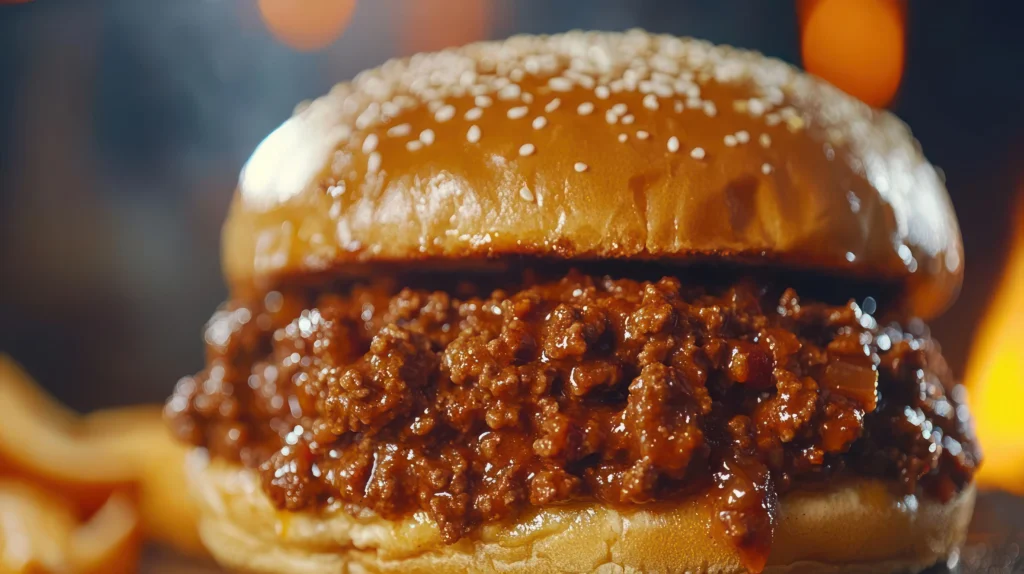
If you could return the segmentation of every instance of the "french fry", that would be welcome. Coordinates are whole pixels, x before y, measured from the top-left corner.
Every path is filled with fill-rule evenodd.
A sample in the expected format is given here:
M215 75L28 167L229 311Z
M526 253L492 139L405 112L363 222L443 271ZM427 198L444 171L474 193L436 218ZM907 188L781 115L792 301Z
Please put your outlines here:
M67 553L69 563L74 572L84 574L125 574L136 571L141 542L139 516L131 501L125 496L116 492L86 523L75 529L70 538Z
M0 572L14 574L34 572L55 572L65 565L64 555L68 540L76 522L76 512L72 504L26 483L5 478L0 483L0 537Z
M184 457L187 449L174 441L163 423L160 408L154 406L132 407L97 412L84 417L67 410L44 392L9 358L0 357L0 477L30 479L39 491L59 492L72 512L72 521L91 515L119 517L97 524L107 529L125 523L123 505L138 512L142 530L147 537L193 555L205 554L196 532L196 511L185 484ZM97 540L86 535L94 530L86 529L80 543L70 542L83 564L94 562L109 567L102 557L105 546L86 544ZM63 515L50 505L43 514L55 520ZM116 539L109 531L103 529L101 540ZM124 556L132 554L123 548L117 554Z
M125 574L135 570L140 543L138 516L129 500L123 495L115 493L85 523L79 523L75 503L21 480L5 479L0 482L0 572L14 574Z
M83 425L77 415L65 409L35 385L25 373L7 357L0 356L0 467L0 474L31 476L56 491L64 491L86 511L97 509L113 489L130 490L139 474L139 461L114 450L96 447L98 433Z

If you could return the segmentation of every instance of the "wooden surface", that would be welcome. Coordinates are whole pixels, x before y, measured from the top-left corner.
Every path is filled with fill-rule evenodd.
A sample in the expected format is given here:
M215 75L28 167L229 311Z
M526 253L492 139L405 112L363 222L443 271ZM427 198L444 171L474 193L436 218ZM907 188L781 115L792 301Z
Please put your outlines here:
M1000 492L980 494L973 521L969 538L954 567L940 566L931 569L925 574L989 574L1024 573L1024 557L1021 550L1024 545L1024 497L1018 497ZM139 574L216 574L224 572L213 565L204 561L180 557L164 549L151 548L146 551Z

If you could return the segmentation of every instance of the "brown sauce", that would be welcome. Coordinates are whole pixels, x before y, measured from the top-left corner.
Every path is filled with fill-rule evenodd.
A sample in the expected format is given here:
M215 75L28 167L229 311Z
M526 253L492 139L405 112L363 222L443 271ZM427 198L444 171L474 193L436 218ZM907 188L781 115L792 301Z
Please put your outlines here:
M215 315L207 329L208 367L179 383L165 410L179 438L259 470L267 496L281 509L307 510L332 502L394 518L422 509L437 521L445 541L453 542L483 523L515 517L524 508L588 499L619 507L693 496L707 496L715 507L714 529L737 547L749 569L761 570L770 549L778 497L795 488L810 488L838 475L891 478L903 491L948 500L969 482L979 459L967 416L936 343L923 333L914 334L897 325L881 326L853 303L839 306L801 300L793 289L777 289L749 278L713 288L685 285L672 276L651 282L570 272L554 279L519 278L504 290L394 288L387 282L336 290L272 292L259 302L231 301Z

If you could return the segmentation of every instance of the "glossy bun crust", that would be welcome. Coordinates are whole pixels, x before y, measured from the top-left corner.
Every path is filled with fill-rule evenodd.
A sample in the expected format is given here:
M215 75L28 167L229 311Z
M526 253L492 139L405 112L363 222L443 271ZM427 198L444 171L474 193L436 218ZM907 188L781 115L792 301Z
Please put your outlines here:
M481 265L523 255L557 259L627 258L679 262L718 258L825 270L907 286L910 311L927 318L940 312L957 293L962 275L962 248L958 227L943 183L903 123L784 63L756 53L697 41L635 31L627 33L573 33L547 37L523 36L385 63L306 105L261 144L243 170L224 233L224 261L229 282L235 290L265 289L282 276L326 272L357 277L388 261L403 267Z
M549 572L650 573L682 572L728 574L745 572L731 547L709 534L710 509L698 501L618 511L605 506L583 503L538 509L512 523L485 526L478 534L452 545L442 544L437 526L421 513L399 523L372 516L355 517L338 510L315 513L293 513L275 510L263 493L255 473L219 462L209 464L198 451L190 462L190 478L201 507L200 534L206 546L223 566L248 572L315 574L359 572L445 573L468 572L545 573ZM780 501L780 516L766 573L818 572L916 572L948 559L963 542L974 504L974 491L971 487L946 504L922 499L894 497L884 483L861 480L831 487L828 491L794 493Z

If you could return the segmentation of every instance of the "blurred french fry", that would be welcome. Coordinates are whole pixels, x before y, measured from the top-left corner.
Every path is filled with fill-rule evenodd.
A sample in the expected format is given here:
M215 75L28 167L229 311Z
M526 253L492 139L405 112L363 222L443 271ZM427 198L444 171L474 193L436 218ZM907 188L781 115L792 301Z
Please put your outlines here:
M86 523L79 524L75 504L25 481L6 479L0 481L0 572L14 574L120 574L135 571L140 542L138 517L130 501L122 495L114 493Z
M68 548L68 560L74 572L84 574L118 574L136 571L141 539L139 528L139 516L131 501L123 495L115 493L86 523L75 529L70 538Z
M145 536L191 554L204 554L196 532L196 510L189 496L184 474L184 457L187 449L174 441L163 423L160 409L154 406L132 407L99 412L83 417L67 410L44 392L9 358L0 355L0 475L27 478L40 489L59 493L72 504L72 518L109 511L112 492L116 492L128 505L127 495L137 508ZM81 544L73 545L86 562L90 552L101 552L104 548L85 543L94 539L86 537Z
M184 460L188 449L172 439L170 433L163 423L159 410L156 410L153 417L132 432L141 439L136 445L128 445L126 453L137 457L140 465L137 481L137 500L147 537L193 555L205 555L205 550L199 539L196 527L198 518L198 511L190 495L186 480Z
M129 489L139 474L139 462L123 453L97 447L97 434L81 424L79 417L63 408L34 384L28 376L7 357L0 356L0 469L0 473L30 475L59 490L64 490L87 509L96 509L113 488Z
M63 557L68 540L76 522L75 510L69 503L23 482L6 479L0 481L0 573L56 572L65 565Z

